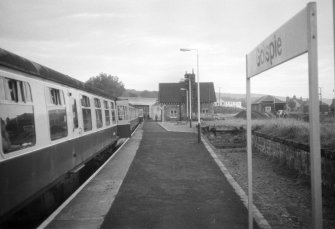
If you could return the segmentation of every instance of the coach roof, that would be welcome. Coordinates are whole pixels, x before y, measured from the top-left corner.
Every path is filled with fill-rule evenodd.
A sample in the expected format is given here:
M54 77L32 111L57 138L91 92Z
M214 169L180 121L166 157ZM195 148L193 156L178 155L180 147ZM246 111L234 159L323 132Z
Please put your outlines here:
M54 70L34 62L10 52L0 48L0 65L13 69L26 73L33 75L37 77L45 79L65 85L94 94L110 99L114 100L116 99L102 90L88 86L82 82L69 76L65 75Z

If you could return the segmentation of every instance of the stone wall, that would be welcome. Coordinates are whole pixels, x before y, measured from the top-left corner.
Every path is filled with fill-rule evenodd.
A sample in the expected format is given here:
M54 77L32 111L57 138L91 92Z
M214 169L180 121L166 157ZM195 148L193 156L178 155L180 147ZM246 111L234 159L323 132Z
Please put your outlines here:
M285 164L290 168L295 170L301 175L310 176L310 160L309 145L307 145L287 140L269 136L254 131L252 141L253 149L261 153L268 155L272 159L277 160L281 163ZM322 149L321 152L322 174L322 184L325 189L334 193L335 193L335 151L326 150Z

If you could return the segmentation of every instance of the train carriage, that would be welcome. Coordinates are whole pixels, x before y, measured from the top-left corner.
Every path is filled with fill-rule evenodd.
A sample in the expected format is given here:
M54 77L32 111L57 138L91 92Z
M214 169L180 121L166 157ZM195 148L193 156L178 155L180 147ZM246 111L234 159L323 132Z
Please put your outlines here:
M20 207L33 199L68 173L82 167L84 163L109 146L115 143L123 134L118 134L118 123L131 126L126 114L120 122L116 99L99 90L85 86L82 82L4 50L0 48L0 109L1 129L0 156L0 221ZM124 106L129 110L129 105L124 102Z

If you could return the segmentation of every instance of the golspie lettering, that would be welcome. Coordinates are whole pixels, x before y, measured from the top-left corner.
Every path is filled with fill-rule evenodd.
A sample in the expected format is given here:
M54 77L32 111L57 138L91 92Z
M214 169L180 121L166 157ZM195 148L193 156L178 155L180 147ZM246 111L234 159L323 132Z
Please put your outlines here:
M275 34L268 44L264 44L260 47L257 47L256 54L256 59L257 65L258 67L265 63L270 63L271 66L273 61L273 60L282 54L282 41L280 37L277 38Z

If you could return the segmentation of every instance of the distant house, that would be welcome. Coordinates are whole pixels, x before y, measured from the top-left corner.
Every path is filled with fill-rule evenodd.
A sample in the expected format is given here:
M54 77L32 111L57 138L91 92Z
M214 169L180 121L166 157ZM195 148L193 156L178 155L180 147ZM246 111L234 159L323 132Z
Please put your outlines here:
M334 110L335 106L335 99L332 99L332 102L330 106L330 111L334 116L335 111L334 113L335 108Z
M286 102L283 101L270 95L266 95L268 96L264 96L258 99L251 104L252 111L256 111L262 113L274 113L278 111L279 110L285 110L286 106Z
M299 99L295 97L291 98L293 99L287 98L286 100L287 104L286 109L288 112L303 112L303 108L306 104L306 100L305 102L302 98ZM293 107L290 103L294 102L294 106Z
M186 87L184 82L179 83L159 83L159 93L158 100L160 104L164 111L164 120L187 120L187 111L188 109L186 105L190 103L185 101L187 97L185 93L189 93L187 89L190 87ZM200 82L200 111L202 115L209 114L214 114L214 103L216 99L214 88L214 83L210 82ZM192 104L192 116L195 120L198 107L197 106L197 86L195 82L192 82L192 96L191 100Z
M320 101L319 110L321 114L328 114L330 110L330 106L329 105L325 103ZM304 104L303 108L303 112L305 113L309 113L309 105L308 101Z
M161 111L157 102L157 98L153 98L135 97L120 97L120 99L127 99L131 105L137 108L142 109L143 109L143 114L145 118L148 118L155 119L156 116L159 121L161 117Z
M242 102L240 101L236 101L228 100L224 98L221 97L220 100L215 102L214 105L217 106L227 107L236 108L242 108Z

